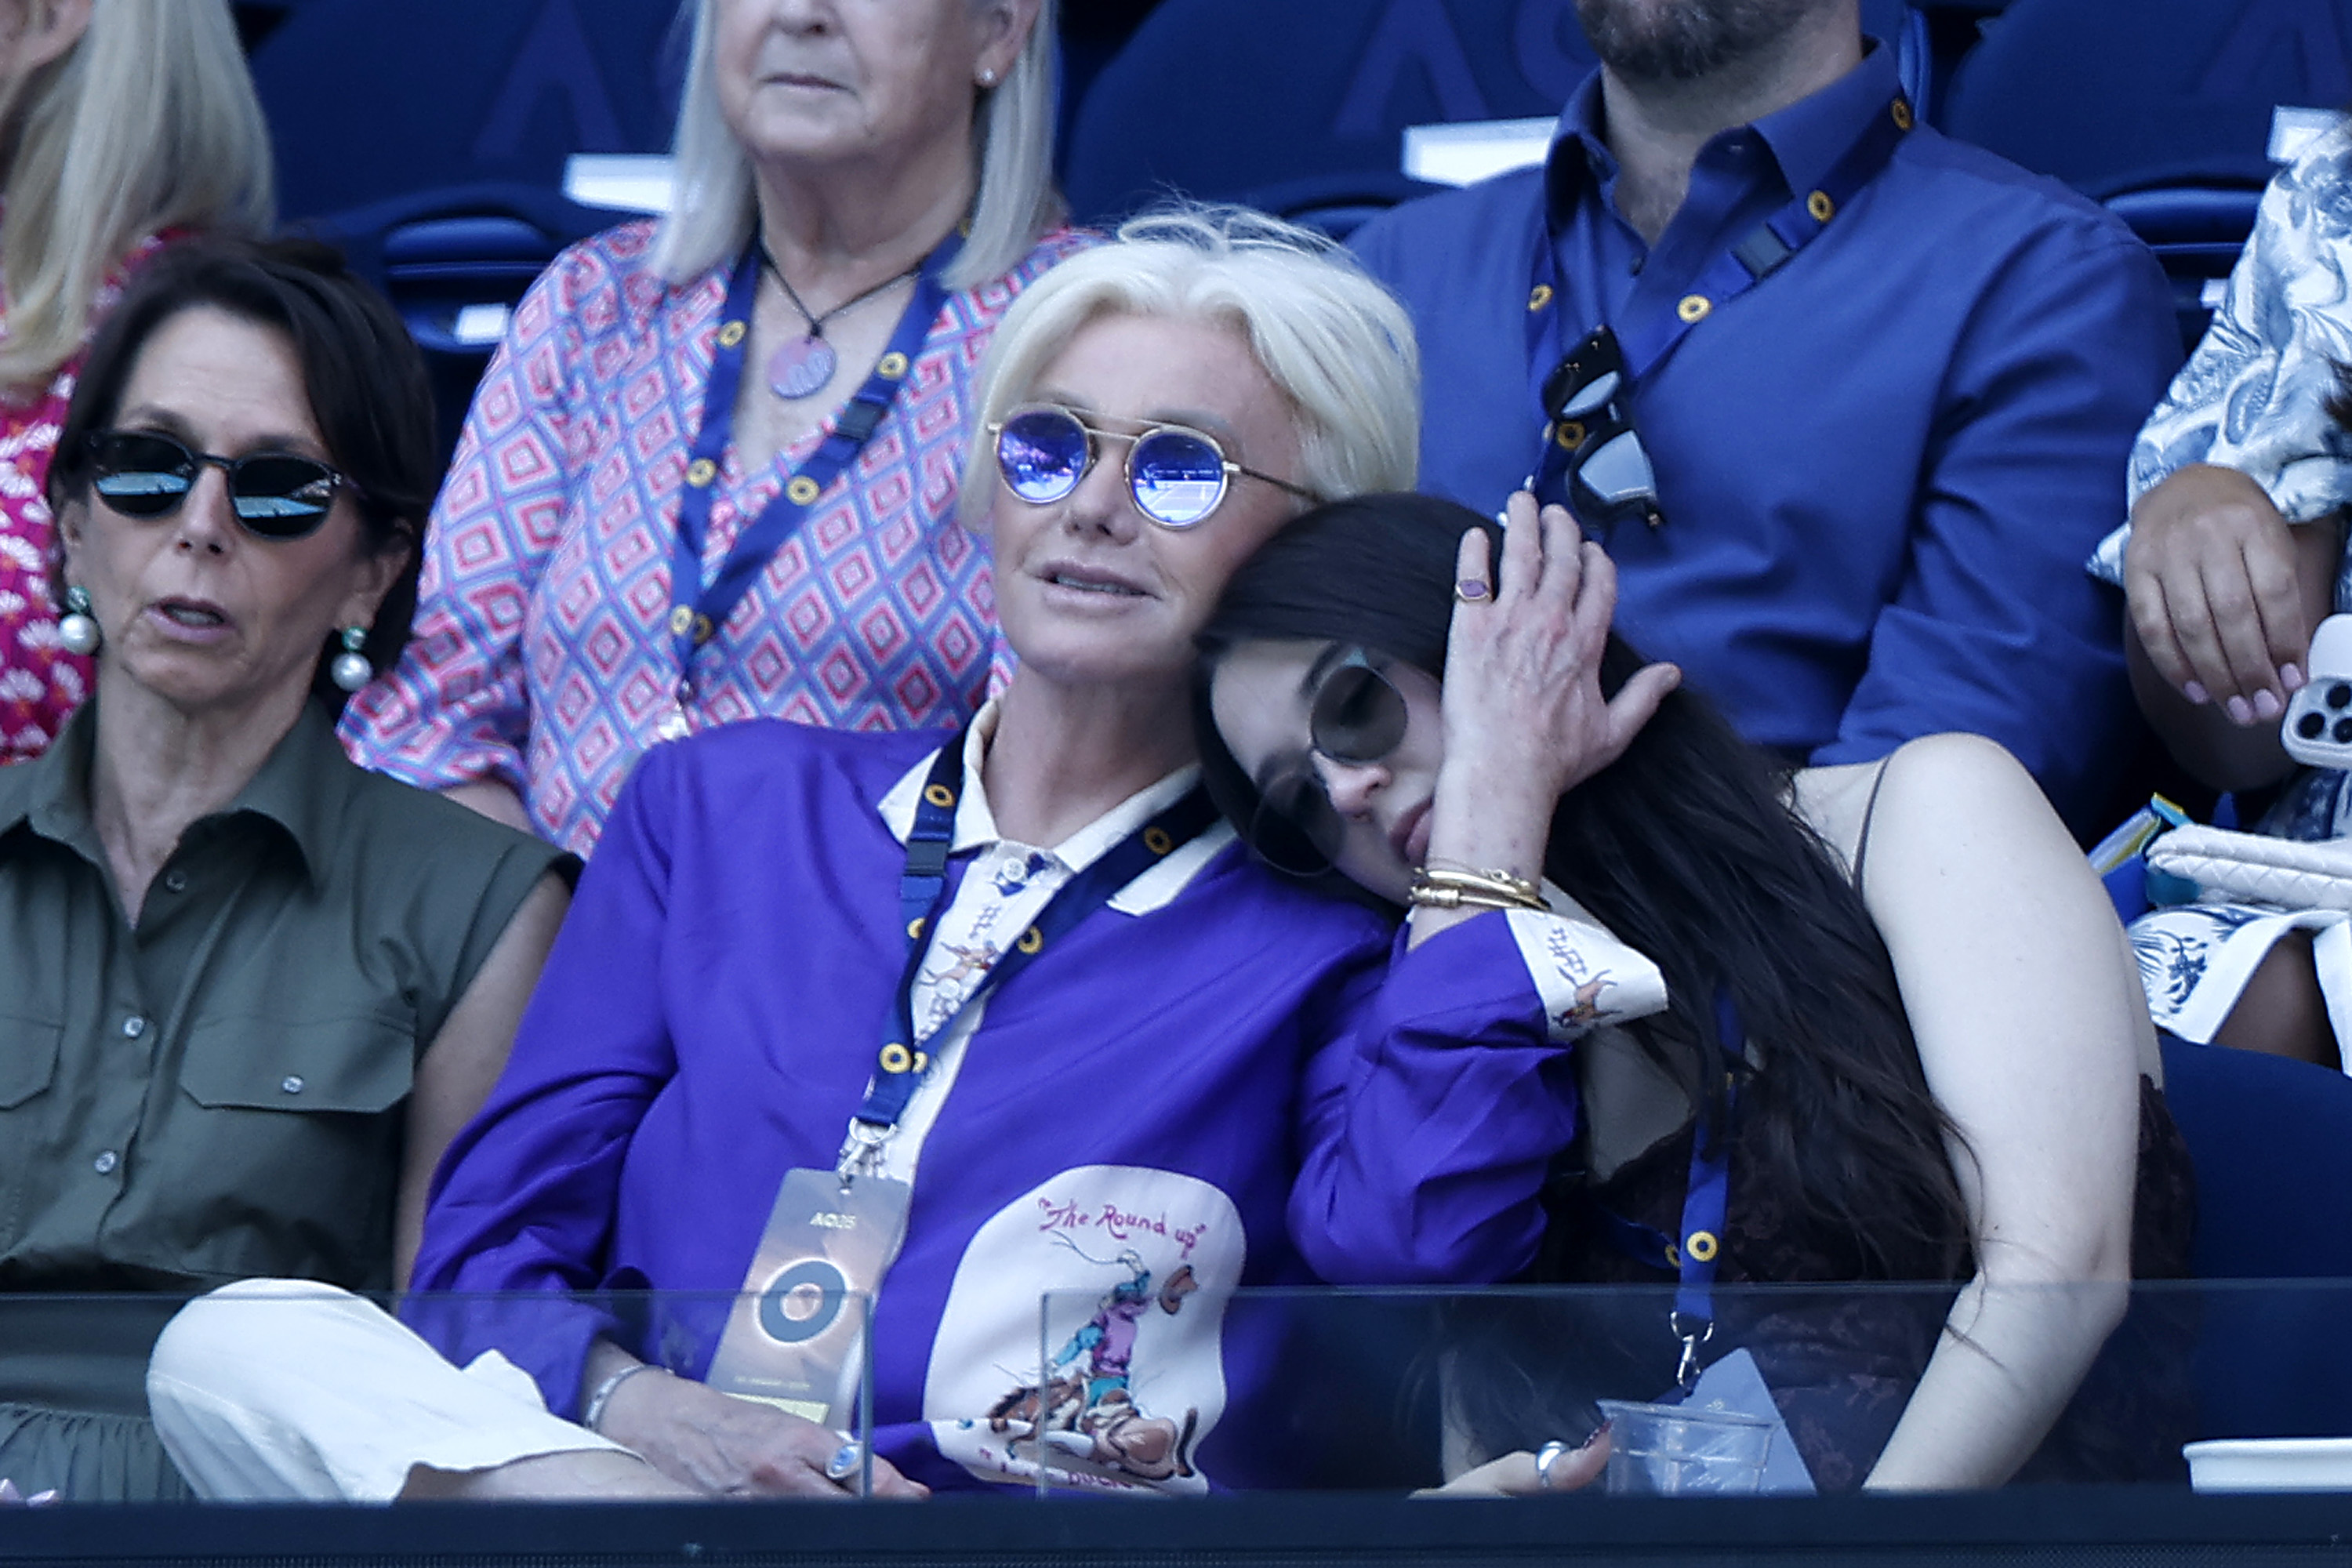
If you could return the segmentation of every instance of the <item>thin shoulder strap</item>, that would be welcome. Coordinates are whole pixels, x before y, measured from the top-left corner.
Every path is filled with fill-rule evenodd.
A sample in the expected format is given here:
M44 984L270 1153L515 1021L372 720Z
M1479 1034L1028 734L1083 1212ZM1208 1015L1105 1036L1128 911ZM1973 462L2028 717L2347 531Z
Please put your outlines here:
M1852 868L1852 883L1857 892L1863 891L1864 868L1874 815L1892 757L1883 761L1874 780L1865 807Z

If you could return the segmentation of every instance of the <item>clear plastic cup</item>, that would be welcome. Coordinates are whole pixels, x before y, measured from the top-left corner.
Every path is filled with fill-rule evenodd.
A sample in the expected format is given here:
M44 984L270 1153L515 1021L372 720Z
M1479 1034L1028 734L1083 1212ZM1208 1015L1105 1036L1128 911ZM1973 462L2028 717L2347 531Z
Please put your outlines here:
M1611 1449L1604 1474L1605 1490L1611 1494L1687 1495L1754 1493L1759 1491L1773 1432L1771 1421L1743 1414L1681 1406L1598 1400L1602 1415L1611 1422Z

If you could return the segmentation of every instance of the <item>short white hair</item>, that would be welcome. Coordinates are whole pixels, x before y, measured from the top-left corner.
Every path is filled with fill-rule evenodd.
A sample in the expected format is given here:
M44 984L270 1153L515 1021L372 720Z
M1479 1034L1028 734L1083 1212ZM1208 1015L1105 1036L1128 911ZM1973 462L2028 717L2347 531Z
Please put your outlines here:
M1066 208L1053 181L1058 0L1042 0L1028 37L1008 77L993 89L979 89L974 125L977 193L965 247L943 279L950 290L974 289L1013 270L1045 234L1064 221ZM691 47L673 143L674 165L671 209L659 226L651 261L655 271L673 285L683 284L743 252L757 223L755 185L750 154L725 121L715 85L716 0L681 0L679 24L692 26ZM976 7L997 0L970 0Z
M1419 439L1419 366L1416 337L1404 308L1342 248L1321 236L1241 206L1187 205L1156 211L1127 222L1112 241L1066 259L1029 286L1003 318L980 373L979 408L959 507L968 525L983 520L996 493L997 473L989 429L1026 399L1047 366L1087 323L1108 314L1184 320L1238 331L1297 416L1301 448L1300 484L1323 500L1415 488Z

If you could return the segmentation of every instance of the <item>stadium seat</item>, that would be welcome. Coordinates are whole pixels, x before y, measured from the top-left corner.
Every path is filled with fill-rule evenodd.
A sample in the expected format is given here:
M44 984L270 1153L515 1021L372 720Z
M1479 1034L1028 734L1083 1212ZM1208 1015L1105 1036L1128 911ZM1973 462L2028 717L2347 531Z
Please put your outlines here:
M341 245L361 272L389 293L425 351L433 375L445 457L509 308L562 244L627 216L573 205L562 195L565 161L575 153L659 152L668 142L684 61L676 0L276 0L247 13L252 68L268 118L278 166L281 210L293 224Z
M553 191L529 184L487 184L402 195L309 223L307 230L339 246L360 272L383 287L424 352L432 377L443 461L453 449L475 385L505 329L508 314L562 246L619 221L625 215L578 206Z
M269 119L278 163L282 209L289 217L318 217L426 190L501 182L559 190L565 159L575 153L656 152L667 146L683 64L682 40L673 37L678 0L303 0L285 9L251 54L255 80Z
M2187 342L2203 332L2205 283L2226 274L2251 227L2257 195L2272 173L2269 153L2273 111L2281 106L2333 108L2352 100L2352 0L2012 0L1953 77L1941 121L1948 131L2105 201L2155 247L2173 279Z
M1951 132L2104 200L2128 192L2187 185L2233 184L2259 188L2269 177L2268 146L2273 110L2280 105L2332 107L2352 100L2352 0L2016 0L1990 26L1953 81L1941 121Z
M1095 80L1075 121L1065 184L1075 211L1089 221L1111 220L1173 190L1202 198L1243 201L1339 230L1415 190L1399 175L1402 130L1413 124L1553 117L1593 61L1569 0L1164 0ZM1903 51L1906 87L1925 101L1925 25L1901 0L1864 0L1865 25Z
M2352 1436L2352 1359L2342 1330L2352 1303L2352 1080L2335 1071L2252 1053L2165 1038L2166 1099L2194 1160L2199 1223L2192 1272L2207 1284L2195 1360L2202 1436ZM2290 1289L2252 1282L2301 1281Z

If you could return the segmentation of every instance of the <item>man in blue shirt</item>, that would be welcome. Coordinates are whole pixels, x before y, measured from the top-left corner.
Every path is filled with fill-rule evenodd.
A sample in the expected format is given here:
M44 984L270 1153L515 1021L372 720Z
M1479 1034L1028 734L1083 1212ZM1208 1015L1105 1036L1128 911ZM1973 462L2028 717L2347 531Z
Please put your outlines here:
M2125 459L2179 357L2171 301L2160 268L2122 224L2055 184L1911 122L1890 48L1864 43L1854 0L1578 0L1601 66L1567 103L1546 165L1409 205L1363 227L1353 247L1415 313L1423 357L1423 485L1491 513L1537 468L1549 443L1539 388L1566 352L1603 323L1629 344L1665 344L1620 400L1654 470L1659 521L1586 522L1621 570L1620 629L1651 658L1674 660L1756 741L1814 764L1870 761L1913 736L1953 729L1990 735L2018 754L2079 831L2093 827L2133 737L2115 591L2086 578L2079 563L2125 510ZM1779 237L1753 244L1768 217Z

